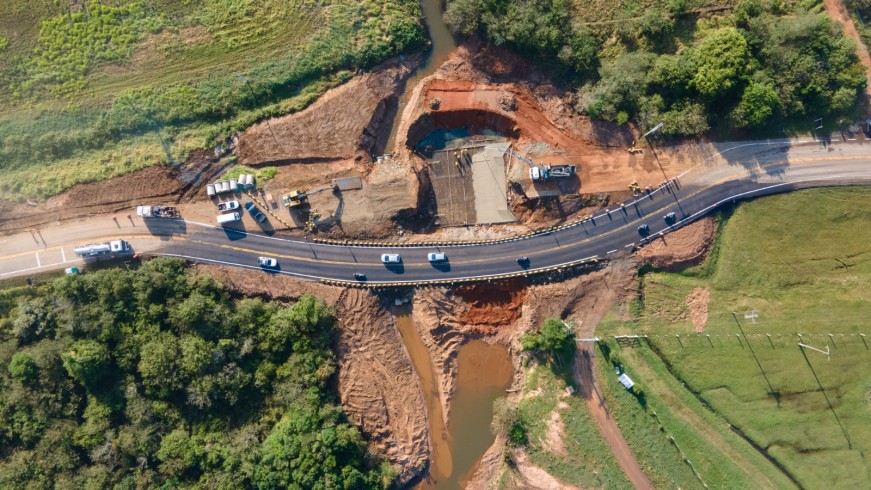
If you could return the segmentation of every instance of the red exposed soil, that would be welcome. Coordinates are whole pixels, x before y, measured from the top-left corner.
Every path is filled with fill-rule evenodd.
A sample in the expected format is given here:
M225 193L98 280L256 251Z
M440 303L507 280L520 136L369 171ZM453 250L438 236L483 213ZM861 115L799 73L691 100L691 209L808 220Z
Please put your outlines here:
M526 296L526 281L516 281L497 285L487 283L479 283L460 286L455 289L454 293L466 303L467 308L460 317L460 322L471 327L476 332L491 334L500 326L510 325L520 318L522 306Z

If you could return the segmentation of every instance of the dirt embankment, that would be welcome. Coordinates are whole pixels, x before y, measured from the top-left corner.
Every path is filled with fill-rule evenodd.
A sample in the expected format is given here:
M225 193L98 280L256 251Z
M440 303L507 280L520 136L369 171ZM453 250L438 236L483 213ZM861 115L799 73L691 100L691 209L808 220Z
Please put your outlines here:
M245 130L240 136L237 154L241 163L248 165L278 165L294 163L321 163L347 160L370 161L369 153L374 146L378 131L388 111L388 103L401 89L412 68L408 63L397 63L355 78L341 86L328 92L309 107L297 113L264 121Z
M207 272L231 289L241 294L262 296L272 299L291 301L306 293L315 295L334 307L338 321L338 333L336 344L339 365L338 376L338 390L341 403L351 422L358 426L377 451L386 457L399 470L399 483L404 484L418 475L426 465L429 452L427 417L419 381L404 347L393 318L381 305L379 299L369 291L332 287L279 275L275 276L240 269L217 266L198 266L200 270Z
M370 73L356 77L341 86L329 91L308 108L297 113L268 120L247 129L240 137L237 154L241 163L253 166L278 165L278 175L264 187L277 200L283 194L292 190L308 191L329 184L333 178L361 177L364 188L335 194L326 192L310 196L309 203L321 216L321 230L336 236L381 237L393 231L392 218L401 213L412 214L417 206L420 182L408 163L401 159L373 161L371 153L377 142L387 137L383 128L392 116L397 97L412 69L419 61L419 57L409 57L405 61L388 63ZM283 208L276 211L286 221L300 225L306 219L289 216Z
M705 217L651 242L637 251L637 256L640 262L658 268L668 270L679 270L702 262L706 256L712 245L717 226L716 221L713 217Z
M168 204L189 203L205 199L203 189L206 183L217 176L226 167L208 152L199 151L192 154L181 168L176 169L166 165L153 166L122 176L98 182L77 185L60 194L35 205L0 200L0 234L18 232L28 228L37 228L55 223L102 214L134 212L137 204Z

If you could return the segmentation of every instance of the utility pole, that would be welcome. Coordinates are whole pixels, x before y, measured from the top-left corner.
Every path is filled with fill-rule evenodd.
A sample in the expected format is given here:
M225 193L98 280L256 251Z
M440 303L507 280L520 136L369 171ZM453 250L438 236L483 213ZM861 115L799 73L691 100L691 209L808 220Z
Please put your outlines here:
M251 88L249 84L250 80L242 75L234 72L233 74L242 81L244 85L248 88L254 98L255 105L257 103L257 97ZM271 126L269 116L265 120L267 126L275 142L278 147L282 147L277 138Z
M738 327L747 344L749 349L755 360L768 386L770 395L777 397L773 388L766 374L763 369L759 360L754 350L739 321L735 312L731 312L732 316Z
M653 154L658 165L666 181L668 181L668 178L664 170L651 142L647 137L655 133L663 127L665 123L660 122L651 129L642 135L641 138L647 142L648 146Z

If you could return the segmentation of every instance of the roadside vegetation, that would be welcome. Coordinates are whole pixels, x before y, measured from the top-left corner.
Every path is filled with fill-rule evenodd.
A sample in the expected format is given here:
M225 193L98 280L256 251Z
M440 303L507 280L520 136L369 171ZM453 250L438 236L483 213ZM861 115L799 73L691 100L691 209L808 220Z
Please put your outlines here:
M575 392L569 392L569 386L574 386L572 379L572 365L575 352L573 325L553 316L545 320L539 330L527 332L522 339L523 349L530 356L525 359L525 381L519 398L501 398L494 403L493 431L507 440L506 464L502 478L508 477L513 469L514 450L518 448L526 452L530 462L561 481L587 488L605 488L610 489L627 488L631 486L601 435L583 399Z
M787 1L727 0L562 1L517 1L449 0L445 19L455 32L466 35L478 33L497 45L504 45L525 54L542 56L563 72L567 80L576 86L575 109L592 117L622 124L634 119L644 130L664 121L663 134L687 136L708 133L780 133L787 128L807 129L817 117L831 125L850 120L865 84L864 71L857 58L855 45L845 38L834 21L823 13L821 0Z
M279 1L157 0L98 2L12 0L0 11L0 80L4 88L0 97L0 197L15 199L40 198L55 194L76 183L108 178L153 164L183 162L194 149L224 144L229 136L262 118L300 110L330 87L347 80L356 69L366 68L393 55L422 45L425 36L419 21L420 9L416 0L314 2L307 0Z
M871 188L811 189L767 198L738 206L723 226L718 247L707 263L676 273L649 271L641 277L641 299L627 321L614 316L600 326L598 335L646 334L649 340L614 350L616 358L637 382L643 383L647 406L643 408L613 382L606 391L628 442L634 447L645 447L645 439L660 423L675 439L707 484L754 474L772 487L839 488L861 487L870 479L863 455L871 448L871 429L866 422L871 408L871 346L863 335L871 309L871 266L865 258L871 251L863 233L871 224L871 213L866 206ZM708 291L706 322L698 323L699 304L690 304L699 291ZM647 415L656 410L659 419Z
M568 394L566 381L571 379L570 359L565 371L545 365L538 364L526 369L526 380L521 397L516 407L515 420L522 421L524 433L523 448L529 456L529 461L563 482L586 488L620 489L632 487L599 431L583 399L578 396ZM502 408L497 405L494 418L495 423L501 420Z
M391 468L370 453L356 428L347 421L329 384L337 365L331 347L334 318L324 303L308 295L291 305L252 299L232 299L221 284L175 260L155 259L134 270L109 269L84 275L66 276L39 286L0 289L0 488L387 488L394 478Z
M844 0L845 5L854 22L855 26L861 37L864 44L868 46L871 41L871 26L867 26L867 22L871 21L871 1L867 0Z

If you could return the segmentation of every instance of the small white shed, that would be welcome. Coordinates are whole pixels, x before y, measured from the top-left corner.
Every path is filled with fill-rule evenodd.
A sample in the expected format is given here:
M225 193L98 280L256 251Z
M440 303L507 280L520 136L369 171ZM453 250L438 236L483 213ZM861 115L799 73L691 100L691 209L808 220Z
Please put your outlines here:
M618 377L618 381L628 390L632 388L635 383L625 372Z

